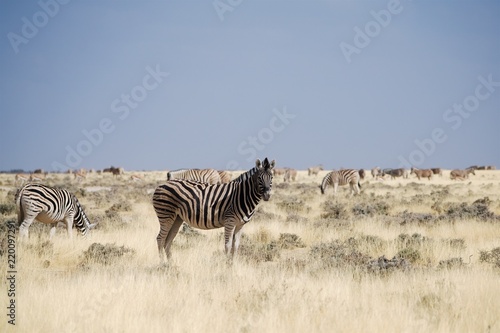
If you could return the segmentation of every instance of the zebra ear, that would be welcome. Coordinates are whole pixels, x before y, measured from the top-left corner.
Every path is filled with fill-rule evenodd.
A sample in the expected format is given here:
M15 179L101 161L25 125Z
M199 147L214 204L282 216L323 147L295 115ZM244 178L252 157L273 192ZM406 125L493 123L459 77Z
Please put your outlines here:
M256 162L256 166L257 168L261 168L262 163L261 163L260 159L257 159Z

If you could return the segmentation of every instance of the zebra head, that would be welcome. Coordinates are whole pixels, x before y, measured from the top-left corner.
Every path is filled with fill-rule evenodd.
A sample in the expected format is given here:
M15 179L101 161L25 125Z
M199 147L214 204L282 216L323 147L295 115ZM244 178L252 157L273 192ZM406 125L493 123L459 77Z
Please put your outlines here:
M266 157L262 162L258 158L256 161L256 165L257 173L256 173L259 192L263 196L264 201L268 201L270 197L271 193L272 182L273 174L272 170L275 166L275 162L273 159L270 163Z

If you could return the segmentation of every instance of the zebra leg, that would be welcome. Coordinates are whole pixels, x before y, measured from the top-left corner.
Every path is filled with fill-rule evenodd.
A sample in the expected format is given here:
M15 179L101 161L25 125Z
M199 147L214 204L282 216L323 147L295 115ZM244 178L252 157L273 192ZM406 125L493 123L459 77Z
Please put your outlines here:
M157 242L160 260L162 262L164 262L164 253L167 249L167 239L170 235L170 243L177 233L180 224L177 228L177 232L171 234L170 232L176 222L176 215L169 215L171 216L159 217L160 229L159 233L157 237ZM167 253L167 258L171 254ZM171 248L168 246L168 250Z
M334 183L334 195L336 196L337 193L338 183Z
M178 215L168 233L164 246L167 258L167 259L171 257L171 252L170 250L173 239L175 238L183 222L183 221Z
M240 225L242 226L237 226L234 231L233 238L233 242L232 249L231 253L233 257L236 255L238 250L242 233L242 227L244 226Z
M224 224L225 237L225 254L228 255L231 253L233 246L233 239L235 231L235 225L233 221L229 221Z
M73 232L72 234L73 228L73 216L69 216L64 219L66 226L68 235L71 240L73 237Z
M33 223L34 219L35 218L30 217L26 217L20 225L19 230L19 234L21 237L22 238L28 238L29 236L29 228L32 223Z

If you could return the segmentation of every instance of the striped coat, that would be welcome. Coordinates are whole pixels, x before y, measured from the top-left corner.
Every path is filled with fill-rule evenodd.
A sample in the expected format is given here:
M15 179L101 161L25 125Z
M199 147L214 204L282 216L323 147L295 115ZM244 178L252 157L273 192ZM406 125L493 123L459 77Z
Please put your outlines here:
M196 181L211 184L217 184L221 183L221 178L218 171L213 169L182 169L168 172L167 176L167 180L179 179Z
M338 186L350 185L351 191L351 197L355 192L359 195L361 186L360 181L360 176L358 171L353 169L341 169L343 170L329 172L323 179L322 183L320 188L323 195L328 185L332 185L334 188L334 194L336 194Z
M16 195L16 201L18 212L19 232L22 237L27 237L29 232L29 228L35 219L40 222L56 226L57 223L64 221L68 231L68 235L72 238L72 228L74 223L84 237L86 236L90 229L94 228L95 224L90 223L77 198L69 192L63 189L54 188L39 184L28 184L20 189ZM52 229L51 235L56 230Z
M251 219L260 200L268 201L270 197L273 177L272 170L275 164L274 160L270 163L266 157L263 162L256 160L256 166L229 183L225 184L211 184L182 180L172 180L163 185L157 187L153 196L153 206L159 220L160 230L157 239L160 260L163 261L163 249L170 258L170 247L183 221L196 228L207 229L224 228L225 252L235 254L238 249L242 226Z

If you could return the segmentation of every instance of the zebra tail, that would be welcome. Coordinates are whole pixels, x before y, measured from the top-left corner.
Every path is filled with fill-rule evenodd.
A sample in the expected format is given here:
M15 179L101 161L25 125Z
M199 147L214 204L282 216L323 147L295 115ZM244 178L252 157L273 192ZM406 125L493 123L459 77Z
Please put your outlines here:
M19 189L18 189L15 197L16 199L16 203L18 219L18 225L20 226L24 219L24 210L22 206L21 198L23 191L26 186L26 185Z

